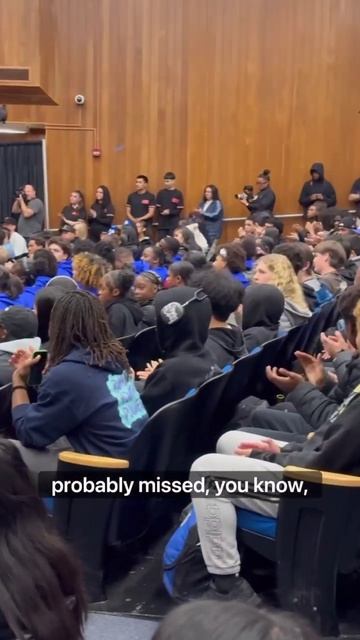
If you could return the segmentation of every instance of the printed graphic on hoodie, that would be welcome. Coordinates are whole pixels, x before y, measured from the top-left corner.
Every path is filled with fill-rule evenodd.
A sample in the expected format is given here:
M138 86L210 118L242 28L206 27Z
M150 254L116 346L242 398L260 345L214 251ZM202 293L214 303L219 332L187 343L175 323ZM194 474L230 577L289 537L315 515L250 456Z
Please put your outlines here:
M107 387L111 395L117 400L119 416L123 424L126 428L131 429L134 423L139 420L143 420L148 417L137 390L136 389L132 380L127 374L109 374L107 381Z

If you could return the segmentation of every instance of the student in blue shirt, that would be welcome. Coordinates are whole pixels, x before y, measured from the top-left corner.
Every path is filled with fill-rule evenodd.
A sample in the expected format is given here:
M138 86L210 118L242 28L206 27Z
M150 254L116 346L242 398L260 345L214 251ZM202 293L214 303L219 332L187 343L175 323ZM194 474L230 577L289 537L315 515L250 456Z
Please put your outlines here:
M57 276L67 276L72 278L73 274L71 254L72 255L70 246L64 242L55 238L54 238L49 241L48 248L54 256L57 262Z
M32 285L26 286L22 294L15 300L14 305L19 306L23 306L27 308L33 309L35 305L35 298L38 291L45 287L50 280L57 275L57 263L53 254L49 251L45 249L40 249L34 253L32 261L30 263L30 274L34 280Z
M245 252L239 243L235 242L222 245L218 248L214 265L215 269L227 269L231 274L234 279L239 281L245 287L249 286L250 282L245 272L246 268L245 264L246 262L246 256Z
M23 291L23 285L20 278L9 273L5 267L0 266L0 310L4 310L9 307L14 306L16 300Z
M146 271L154 271L161 279L163 283L168 275L168 270L165 264L165 256L163 251L160 247L154 246L147 247L143 250L141 261L137 261L136 264L139 263L137 273L140 273Z

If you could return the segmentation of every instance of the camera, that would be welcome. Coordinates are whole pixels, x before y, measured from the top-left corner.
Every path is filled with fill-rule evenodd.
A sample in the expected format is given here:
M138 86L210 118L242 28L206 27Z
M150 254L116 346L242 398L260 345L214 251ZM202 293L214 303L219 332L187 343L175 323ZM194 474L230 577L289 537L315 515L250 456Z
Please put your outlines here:
M85 97L81 94L77 94L74 99L75 103L78 105L84 105L85 103Z
M17 198L21 196L23 196L22 197L25 203L27 200L26 195L24 190L24 186L22 186L15 190L15 196L13 197Z
M251 201L254 197L254 187L251 185L245 185L243 188L243 192L235 194L235 199Z

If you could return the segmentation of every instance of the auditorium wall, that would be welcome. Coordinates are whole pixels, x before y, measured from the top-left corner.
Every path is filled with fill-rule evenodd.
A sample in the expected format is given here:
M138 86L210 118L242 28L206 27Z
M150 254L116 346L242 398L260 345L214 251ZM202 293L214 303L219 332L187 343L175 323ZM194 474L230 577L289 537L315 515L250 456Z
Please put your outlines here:
M244 215L243 206L234 200L233 194L247 183L254 183L260 169L270 168L277 197L277 213L296 212L299 191L312 161L324 161L327 175L337 187L339 204L345 205L351 183L360 173L360 87L357 76L360 53L360 0L163 0L0 0L0 65L29 64L39 65L39 50L31 42L41 35L40 64L47 66L48 90L60 104L52 107L9 106L9 120L42 123L46 131L50 212L51 223L57 225L57 213L66 202L71 189L82 188L91 201L97 184L108 184L113 194L119 221L123 219L126 194L133 189L136 173L150 175L152 190L159 189L164 170L174 170L186 195L186 210L197 206L204 185L211 181L219 186L227 217ZM34 22L31 6L39 8L41 30ZM75 94L85 94L86 102L83 107L75 106ZM92 158L93 147L101 148L101 158Z

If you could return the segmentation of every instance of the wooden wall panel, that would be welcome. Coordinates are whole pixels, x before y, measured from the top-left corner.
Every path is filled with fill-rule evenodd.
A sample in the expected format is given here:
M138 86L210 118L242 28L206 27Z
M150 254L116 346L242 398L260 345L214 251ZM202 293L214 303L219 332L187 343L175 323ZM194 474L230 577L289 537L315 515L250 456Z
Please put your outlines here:
M149 173L152 189L160 188L164 170L174 169L185 192L188 211L196 206L205 183L214 182L219 186L228 216L241 216L244 210L232 195L246 183L253 183L260 169L271 168L277 197L277 212L296 211L299 191L312 161L324 161L329 178L336 184L340 205L345 205L351 183L360 173L360 88L356 78L357 62L360 56L360 4L357 0L172 0L30 0L42 6L45 1L48 17L39 25L50 24L46 40L53 61L47 70L54 93L60 104L56 107L9 107L11 120L51 123L64 126L63 130L49 131L47 135L49 175L57 177L50 182L51 216L55 215L67 198L69 189L84 185L90 200L98 183L109 184L118 208L118 220L123 219L125 195L132 190L136 173ZM19 46L14 44L16 14L23 26L29 0L0 0L1 16L8 12L11 28L3 18L0 25L0 64L26 64L23 29L19 27ZM72 98L81 92L88 98L84 107L76 107ZM102 148L102 158L93 160L90 149L97 144ZM46 66L47 60L42 57L41 66Z

